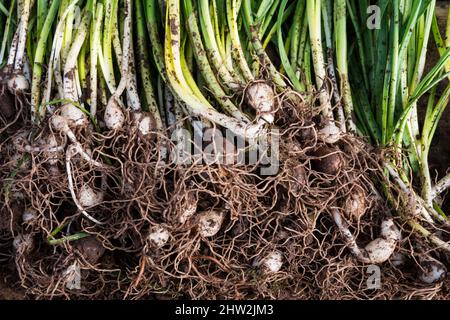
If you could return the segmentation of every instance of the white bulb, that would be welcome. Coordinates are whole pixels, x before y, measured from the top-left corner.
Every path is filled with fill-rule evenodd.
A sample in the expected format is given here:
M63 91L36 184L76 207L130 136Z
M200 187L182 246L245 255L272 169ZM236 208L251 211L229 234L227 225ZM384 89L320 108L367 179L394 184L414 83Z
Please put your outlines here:
M63 273L63 276L65 280L65 285L67 289L72 290L80 290L81 288L81 271L79 265L75 262L69 266Z
M274 251L267 255L267 256L263 261L263 265L266 270L271 273L276 273L280 271L283 265L283 258L281 252L277 251Z
M386 239L396 241L400 241L401 239L401 233L400 231L394 223L395 222L391 219L387 219L382 222L381 227L381 236Z
M79 193L79 201L81 206L84 207L92 207L100 204L103 200L103 195L101 192L97 192L87 185L83 185Z
M326 143L333 144L340 140L341 136L341 131L334 123L330 123L323 128L318 132L318 139Z
M77 107L70 103L65 103L61 108L61 113L60 113L68 122L69 126L82 126L88 123L88 120L86 114Z
M221 228L224 217L224 216L223 212L217 211L207 211L209 212L204 212L200 214L199 223L198 228L199 226L199 232L202 237L211 237L217 234Z
M152 116L145 116L140 120L139 125L139 131L140 131L142 135L146 135L150 133L151 133L152 130L154 130L154 126L153 119L150 117Z
M179 222L182 224L186 223L187 220L196 213L197 209L197 203L195 202L187 202L186 204L186 208L183 209L183 211L179 217Z
M113 130L117 130L123 127L125 121L125 117L121 107L119 105L114 98L110 98L112 99L109 101L105 110L104 119L106 125L108 129Z
M367 252L368 256L372 263L378 264L382 263L386 261L391 257L394 252L395 248L395 241L383 239L381 238L377 238L368 244L365 248L366 252Z
M266 122L270 123L274 123L274 118L273 113L275 109L274 105L275 103L275 99L274 92L271 86L263 82L256 82L247 88L246 93L248 102L251 107L256 110L257 114L261 116Z
M422 263L420 267L420 273L419 277L421 281L427 284L431 284L436 283L442 281L446 277L447 271L444 265L440 262L434 259L432 260L428 260Z
M156 226L152 228L151 229L148 238L152 245L158 248L160 248L164 246L168 241L170 237L170 234L168 230L161 226Z
M29 90L29 83L27 80L24 75L19 74L15 74L13 75L12 75L7 84L10 91L13 92L23 92Z
M53 115L51 119L51 123L53 127L56 131L59 131L65 133L69 130L69 128L67 120L63 116L57 115Z
M23 213L22 216L22 218L23 222L28 223L34 221L37 217L37 215L36 210L35 210L32 208L26 208Z

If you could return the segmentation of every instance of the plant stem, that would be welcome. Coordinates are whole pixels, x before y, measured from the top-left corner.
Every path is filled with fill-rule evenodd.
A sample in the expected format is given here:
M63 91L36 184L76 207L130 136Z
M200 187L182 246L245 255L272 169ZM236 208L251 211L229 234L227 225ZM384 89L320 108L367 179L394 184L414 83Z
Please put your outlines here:
M346 0L335 0L335 28L336 50L336 55L337 67L340 77L341 91L344 107L344 111L346 119L347 129L354 132L356 128L352 118L353 108L352 94L348 77L348 63L347 40L347 30L346 26L347 22L346 16Z
M91 116L95 118L97 113L98 95L98 44L101 38L100 35L104 9L103 5L100 1L99 3L95 5L92 13L94 16L94 20L91 26L90 56L90 108L90 112Z
M159 131L163 129L163 124L156 99L151 79L151 74L148 59L149 54L147 50L146 44L145 29L145 24L142 4L142 0L138 0L135 5L136 19L137 29L136 27L137 35L138 61L138 65L140 69L142 84L148 108L150 113L154 116L156 123L156 127Z
M325 63L323 53L321 29L321 0L307 0L307 12L309 27L310 40L315 74L316 78L316 87L319 91L319 95L322 113L333 123L334 119L329 94L324 82L326 77Z
M89 32L90 23L91 19L91 13L86 10L83 15L82 20L72 44L68 54L64 68L64 99L74 102L78 102L79 98L78 91L76 87L77 82L76 79L76 65L78 56L85 41Z
M48 38L60 4L60 0L54 0L50 7L40 34L34 58L33 73L32 83L31 98L32 122L37 124L39 114L38 114L40 99L40 90L42 74L42 66L44 62L45 51L47 47Z

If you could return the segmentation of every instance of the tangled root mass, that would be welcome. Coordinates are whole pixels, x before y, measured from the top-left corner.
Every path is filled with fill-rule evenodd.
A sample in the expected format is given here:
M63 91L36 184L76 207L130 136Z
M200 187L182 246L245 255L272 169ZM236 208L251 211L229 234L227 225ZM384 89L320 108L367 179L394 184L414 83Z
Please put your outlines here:
M87 127L77 129L77 139L93 160L105 163L104 167L95 167L76 154L67 159L64 148L51 151L38 148L39 142L34 143L35 152L26 153L19 137L27 136L27 125L17 130L1 143L0 186L3 190L0 200L0 261L16 270L17 279L30 296L41 298L174 298L239 299L273 298L281 299L334 298L427 298L445 296L447 281L433 285L417 282L416 271L422 258L439 255L424 249L424 244L403 234L402 240L397 244L396 255L380 266L383 278L381 291L368 284L368 266L355 259L333 221L332 210L338 210L351 231L363 246L378 236L382 222L392 213L377 191L377 181L384 180L379 165L379 153L354 136L346 135L333 145L320 141L311 115L303 108L287 104L277 115L278 123L284 130L280 133L279 170L271 175L260 175L262 165L178 163L169 159L176 146L161 132L143 132L133 125L129 114L122 129L99 134ZM41 128L34 141L52 138L55 146L64 145L65 137L50 127ZM81 215L68 188L67 160L71 170L73 191L86 212L100 223L95 223ZM427 263L421 263L435 274L446 268ZM7 110L2 110L2 121L13 121Z

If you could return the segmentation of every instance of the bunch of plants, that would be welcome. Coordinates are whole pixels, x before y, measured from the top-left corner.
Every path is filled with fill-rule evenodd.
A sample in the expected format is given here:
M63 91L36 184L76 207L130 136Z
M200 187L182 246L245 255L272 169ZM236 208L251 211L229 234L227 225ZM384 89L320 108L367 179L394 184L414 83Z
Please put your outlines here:
M38 298L129 298L251 299L366 298L440 298L448 296L449 224L444 204L450 176L436 177L429 164L432 141L450 97L450 19L444 35L437 24L435 0L261 0L4 0L0 5L0 171L0 270L23 287L28 296ZM382 272L382 287L377 289L367 284L367 269L375 267ZM437 47L441 58L429 70L425 68L430 44Z

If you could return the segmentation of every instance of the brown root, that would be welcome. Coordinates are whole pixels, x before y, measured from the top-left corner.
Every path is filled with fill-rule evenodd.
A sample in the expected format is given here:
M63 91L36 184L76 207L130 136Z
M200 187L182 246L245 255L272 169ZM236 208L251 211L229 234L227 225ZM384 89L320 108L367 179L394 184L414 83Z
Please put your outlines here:
M318 126L309 107L280 96L278 100L284 106L276 111L277 124L281 129L278 169L269 175L262 174L263 160L248 164L214 161L208 164L194 161L177 162L170 156L177 148L167 133L154 130L151 124L142 131L133 117L126 113L123 126L102 134L85 127L71 130L78 152L70 154L68 175L66 159L70 146L63 151L44 149L34 142L54 135L57 146L65 145L67 132L53 132L51 127L40 128L33 142L14 144L12 138L0 144L0 187L10 192L0 194L0 257L15 267L18 280L29 296L35 298L116 298L139 299L145 298L240 299L383 299L434 298L448 297L448 279L433 284L417 283L417 268L422 262L419 257L432 257L444 265L449 264L422 239L417 238L409 227L393 220L402 230L403 239L395 239L395 251L406 259L401 263L393 256L382 264L383 275L382 290L368 279L371 260L357 261L351 244L341 233L333 215L336 210L358 247L362 248L378 238L392 239L382 231L383 222L391 219L391 210L376 191L384 177L380 164L382 158L378 151L369 147L364 141L351 135L342 135L338 143L326 144L318 138ZM79 206L75 201L86 187L102 194L101 201L81 203L93 205ZM29 154L29 164L23 167L14 162L15 154L26 149ZM15 245L13 240L18 236L32 240L33 247ZM32 219L23 221L24 209L35 211ZM103 224L97 224L81 215L83 211ZM209 213L216 213L213 219L203 219ZM443 230L443 239L450 236ZM16 130L12 137L22 134Z

